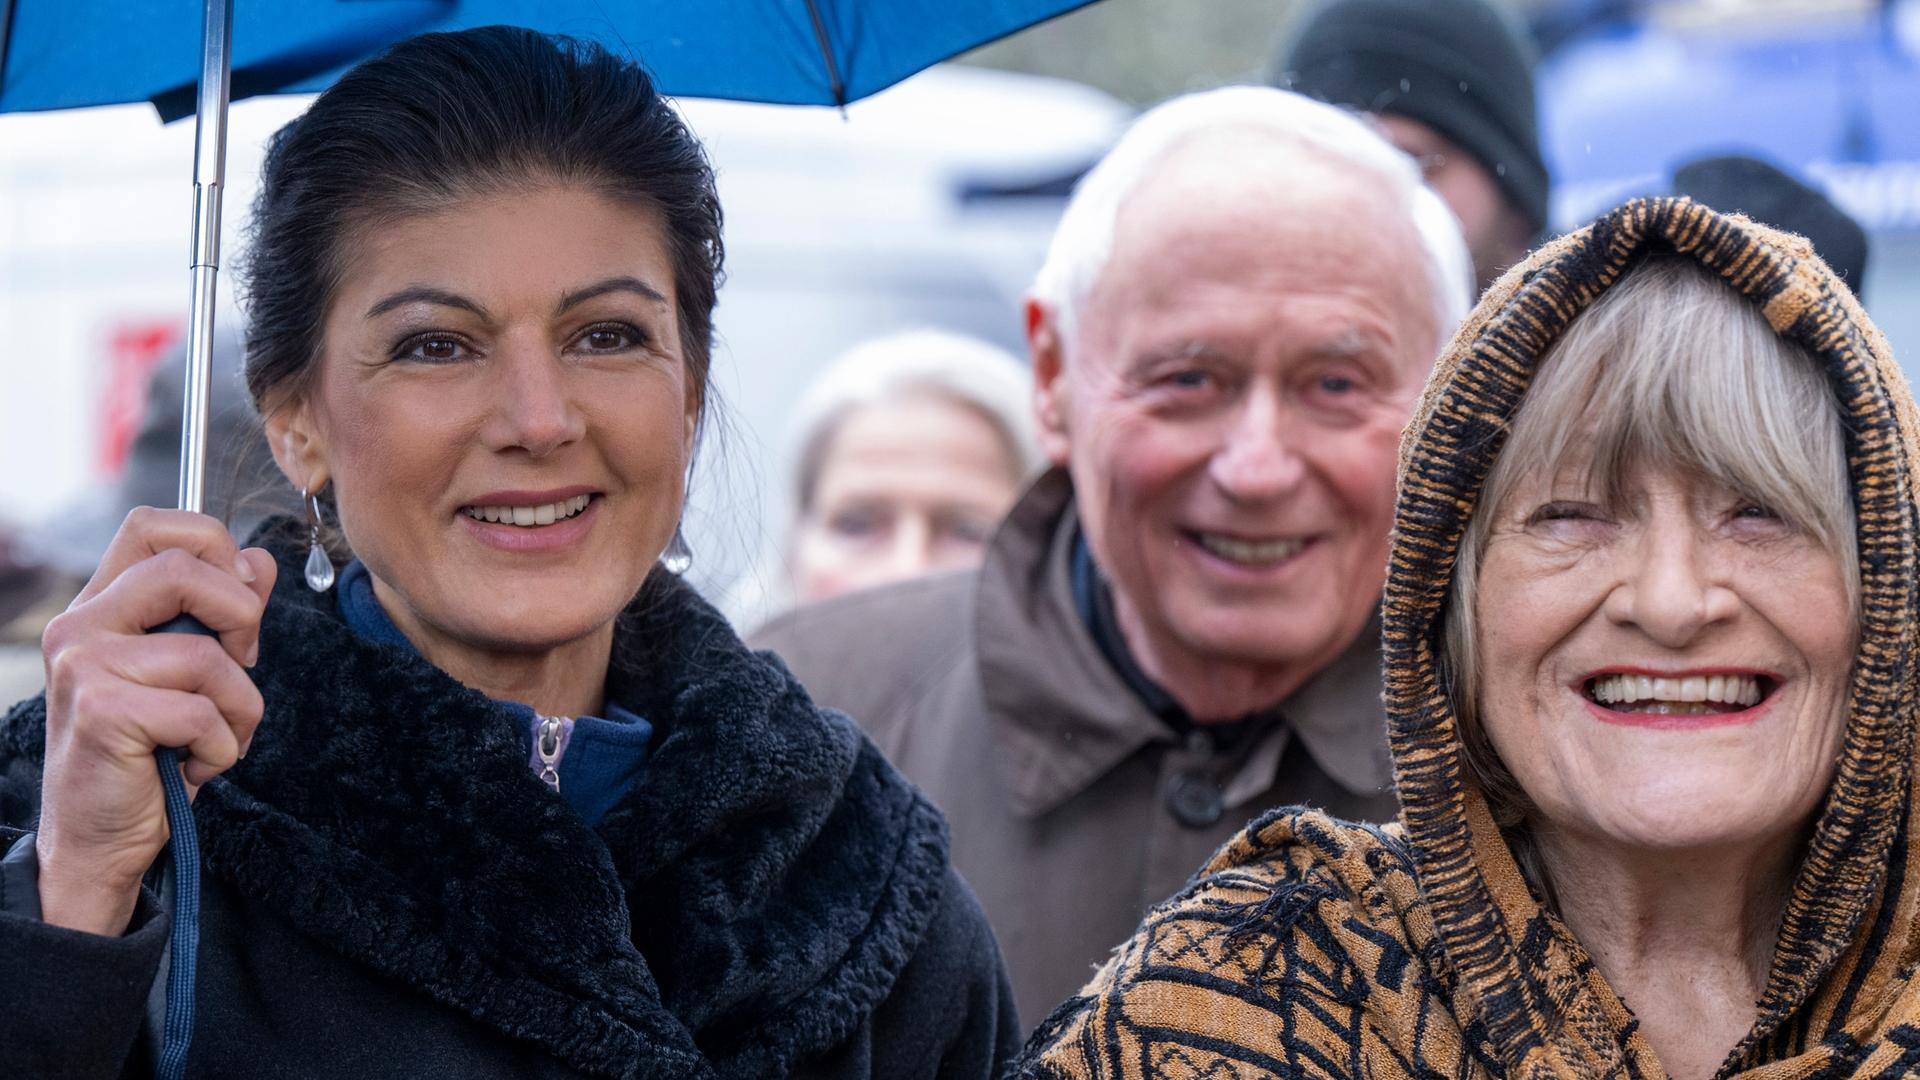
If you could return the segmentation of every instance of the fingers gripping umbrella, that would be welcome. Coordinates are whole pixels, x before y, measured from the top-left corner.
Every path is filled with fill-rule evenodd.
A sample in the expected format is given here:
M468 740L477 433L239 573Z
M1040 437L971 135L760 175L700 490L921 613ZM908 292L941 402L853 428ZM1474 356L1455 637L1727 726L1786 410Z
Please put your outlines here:
M951 56L1094 0L698 0L240 0L244 33L235 57L235 0L0 0L0 113L152 101L165 119L196 116L189 308L179 501L181 509L202 511L229 100L238 95L323 89L351 64L415 33L502 23L599 40L647 65L662 93L792 104L846 105ZM183 1077L192 1034L199 884L196 832L175 749L157 750L171 834L171 884L174 918L159 1077ZM159 632L212 633L184 615L154 629Z

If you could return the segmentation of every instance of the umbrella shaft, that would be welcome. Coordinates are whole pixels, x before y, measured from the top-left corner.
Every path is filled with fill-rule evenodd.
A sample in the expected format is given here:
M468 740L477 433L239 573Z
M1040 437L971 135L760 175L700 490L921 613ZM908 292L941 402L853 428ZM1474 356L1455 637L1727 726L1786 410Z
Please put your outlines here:
M182 418L181 465L178 496L178 508L201 513L205 508L205 482L211 378L211 358L217 269L210 265L197 265L192 268L188 338L188 362L186 366Z
M204 0L202 65L197 108L190 305L187 341L188 349L183 400L178 506L182 509L201 513L205 507L205 473L210 397L213 337L225 166L226 126L230 85L232 0Z

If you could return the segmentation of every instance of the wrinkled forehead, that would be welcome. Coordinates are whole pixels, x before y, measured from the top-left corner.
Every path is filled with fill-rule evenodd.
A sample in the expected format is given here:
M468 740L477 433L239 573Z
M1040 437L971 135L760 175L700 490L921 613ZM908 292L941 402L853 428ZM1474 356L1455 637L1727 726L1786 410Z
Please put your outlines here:
M1409 266L1417 266L1423 251L1407 205L1406 194L1385 177L1305 141L1270 132L1222 130L1194 134L1166 151L1118 204L1111 257L1117 263L1132 257L1156 258L1170 238L1231 223L1262 238L1308 244L1307 256L1321 256L1326 248L1381 246ZM1262 252L1256 262L1287 259L1297 254L1287 247Z
M1289 147L1263 136L1253 154L1227 155L1226 148L1197 140L1170 157L1120 204L1110 256L1093 284L1079 329L1083 339L1099 340L1111 333L1110 320L1141 308L1180 308L1218 281L1279 297L1337 291L1351 295L1428 360L1439 347L1424 248L1401 195L1388 181L1316 150Z

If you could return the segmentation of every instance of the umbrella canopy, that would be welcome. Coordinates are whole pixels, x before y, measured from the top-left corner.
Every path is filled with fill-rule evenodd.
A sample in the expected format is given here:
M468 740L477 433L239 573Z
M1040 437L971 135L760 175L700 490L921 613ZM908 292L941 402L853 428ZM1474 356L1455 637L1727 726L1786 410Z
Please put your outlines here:
M503 23L594 40L642 62L664 94L780 103L840 105L870 95L940 60L1086 4L1087 0L584 0L236 0L233 13L232 96L322 90L349 66L397 40L420 33ZM151 100L168 120L192 114L201 64L202 0L0 0L0 112L34 111Z

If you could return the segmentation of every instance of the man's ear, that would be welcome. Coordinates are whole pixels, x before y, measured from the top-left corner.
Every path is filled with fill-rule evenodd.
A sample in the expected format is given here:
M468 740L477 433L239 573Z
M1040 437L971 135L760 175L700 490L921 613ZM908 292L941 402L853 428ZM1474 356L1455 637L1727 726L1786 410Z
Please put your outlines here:
M1066 417L1066 396L1069 391L1064 343L1054 313L1038 299L1030 297L1025 302L1026 331L1035 383L1035 406L1039 441L1043 451L1055 466L1065 466L1068 461L1069 444Z
M295 488L317 493L325 487L330 478L324 437L314 424L312 411L303 398L288 402L273 410L265 420L264 425L270 449L278 467Z

